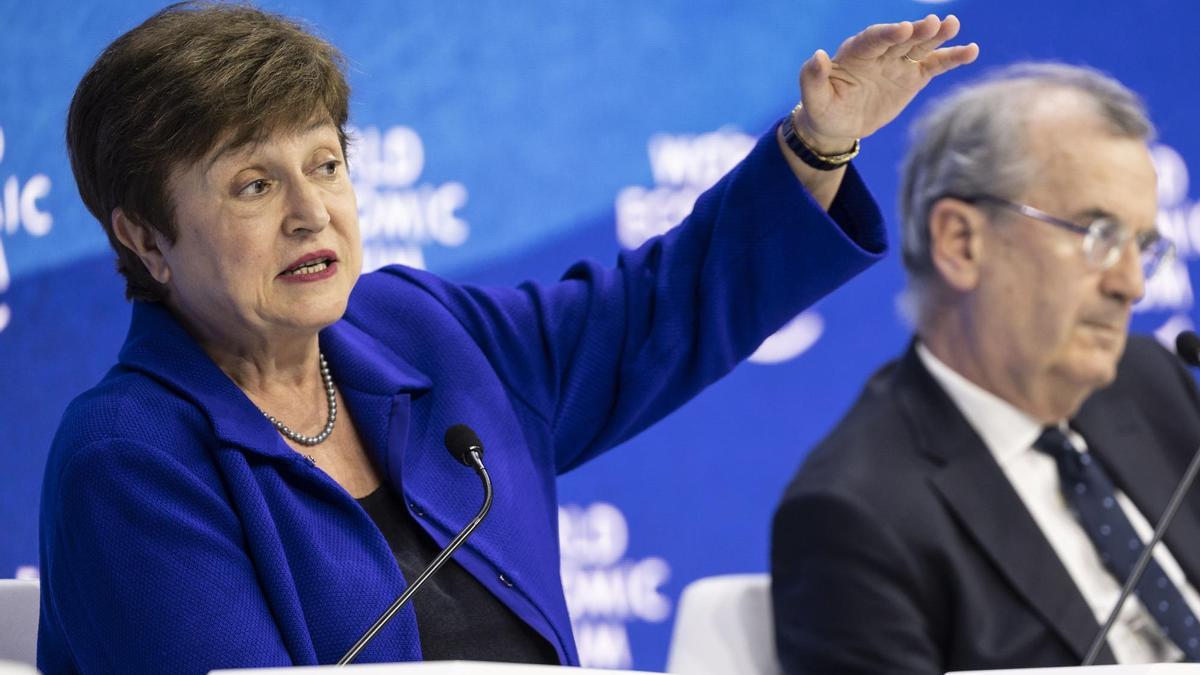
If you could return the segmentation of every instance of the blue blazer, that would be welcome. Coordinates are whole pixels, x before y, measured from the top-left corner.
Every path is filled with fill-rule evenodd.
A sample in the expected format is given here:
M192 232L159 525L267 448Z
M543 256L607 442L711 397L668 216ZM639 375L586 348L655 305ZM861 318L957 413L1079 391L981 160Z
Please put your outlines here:
M615 269L579 262L557 284L496 290L457 285L417 270L395 267L361 277L344 318L320 333L321 346L374 464L404 499L417 522L443 546L476 512L483 494L478 478L448 455L441 440L449 426L464 422L479 432L497 491L492 512L455 557L464 568L555 647L563 664L579 663L559 574L555 476L625 440L675 409L746 357L772 331L882 256L885 236L877 207L852 169L828 215L815 204L787 167L771 131L739 166L701 197L683 226L622 256ZM286 445L277 431L161 305L137 303L118 365L67 409L49 455L41 506L42 607L38 666L48 674L84 672L202 672L221 667L334 663L405 587L406 583L382 535L348 492ZM422 658L412 607L401 611L359 658L360 662L408 661Z

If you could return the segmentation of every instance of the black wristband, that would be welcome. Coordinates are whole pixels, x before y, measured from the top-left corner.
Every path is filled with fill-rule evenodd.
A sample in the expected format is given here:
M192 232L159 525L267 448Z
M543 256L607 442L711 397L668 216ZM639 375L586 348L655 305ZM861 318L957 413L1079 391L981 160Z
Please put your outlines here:
M795 109L780 122L780 128L786 145L807 165L818 170L827 171L837 169L849 163L860 151L860 139L855 139L853 146L849 151L835 155L822 155L806 144L796 132L793 122L793 118L796 111Z

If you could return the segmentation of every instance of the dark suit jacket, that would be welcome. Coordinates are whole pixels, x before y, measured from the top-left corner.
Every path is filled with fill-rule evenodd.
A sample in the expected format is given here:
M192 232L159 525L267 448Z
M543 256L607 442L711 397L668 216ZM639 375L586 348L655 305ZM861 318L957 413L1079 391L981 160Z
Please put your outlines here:
M940 673L955 670L1078 665L1099 628L1090 608L983 442L910 348L904 356L874 374L850 412L810 455L788 489L774 519L771 559L777 647L786 672L793 673ZM1200 408L1195 382L1175 357L1148 338L1131 338L1114 383L1088 399L1072 423L1121 488L1153 524L1157 522L1200 440ZM1192 490L1164 539L1194 585L1200 583L1200 490ZM1113 663L1107 646L1098 662Z

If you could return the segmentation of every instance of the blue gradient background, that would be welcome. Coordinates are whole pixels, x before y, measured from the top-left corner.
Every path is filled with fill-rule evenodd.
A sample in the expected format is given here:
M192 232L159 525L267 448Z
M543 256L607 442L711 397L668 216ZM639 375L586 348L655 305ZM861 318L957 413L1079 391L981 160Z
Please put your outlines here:
M796 69L818 46L833 52L840 40L869 23L954 11L964 22L963 40L981 43L980 63L934 84L934 94L988 68L1020 59L1051 58L1093 65L1118 77L1145 97L1164 141L1189 161L1200 154L1195 38L1200 6L1180 0L1112 1L955 0L936 4L900 0L713 2L365 2L343 7L319 2L270 2L263 6L302 18L346 52L355 95L351 122L358 127L408 125L423 138L426 162L419 182L461 182L470 194L459 216L470 223L470 237L462 247L426 246L427 267L462 281L510 284L529 278L550 282L577 257L612 259L616 252L613 203L621 187L654 184L645 144L656 133L699 134L731 125L755 136L790 108L797 96ZM0 229L11 284L0 296L13 315L0 337L0 439L0 578L37 563L36 510L44 456L66 402L98 380L115 359L129 312L104 236L77 198L62 142L65 111L75 84L104 45L161 6L151 2L80 3L0 1L0 126L5 138L0 185L14 175L21 184L37 173L49 176L53 189L37 205L55 219L46 237ZM687 582L705 575L766 570L768 521L776 499L807 449L833 425L873 368L903 348L908 335L894 308L903 277L895 254L815 308L826 324L822 338L804 355L776 366L745 365L683 409L628 444L562 478L563 503L613 502L625 513L630 525L629 559L662 556L673 570L663 591L674 599ZM896 172L911 111L864 143L859 167L894 225ZM629 623L634 668L663 669L671 623ZM1172 316L1195 320L1191 305L1136 315L1135 330L1149 333Z

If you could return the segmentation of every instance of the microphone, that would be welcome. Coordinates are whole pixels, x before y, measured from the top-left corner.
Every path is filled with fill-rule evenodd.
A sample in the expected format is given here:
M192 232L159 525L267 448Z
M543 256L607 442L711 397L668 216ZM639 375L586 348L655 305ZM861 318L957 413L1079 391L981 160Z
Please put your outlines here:
M1200 366L1200 335L1193 331L1182 331L1177 337L1175 343L1177 353L1184 362L1191 366L1195 367Z
M1156 547L1171 522L1200 469L1200 447L1196 453L1172 496L1149 541L1138 559L1130 576L1122 588L1118 599L1103 626L1095 637L1087 654L1081 665L1088 666L1093 664L1099 653L1126 600L1142 577ZM1176 353L1189 366L1200 367L1200 337L1194 331L1184 331L1176 337Z
M477 465L482 468L481 459L483 452L482 444L477 435L471 428L463 424L458 424L449 428L444 437L444 445L454 458L466 466L473 467ZM1200 338L1196 338L1199 343Z
M482 461L483 447L476 433L463 423L448 428L444 438L444 445L455 459L467 466L473 468L482 481L485 495L483 505L477 514L437 556L376 621L337 663L339 667L350 663L410 599L423 584L437 571L477 528L490 509L493 501L493 491L490 477Z

